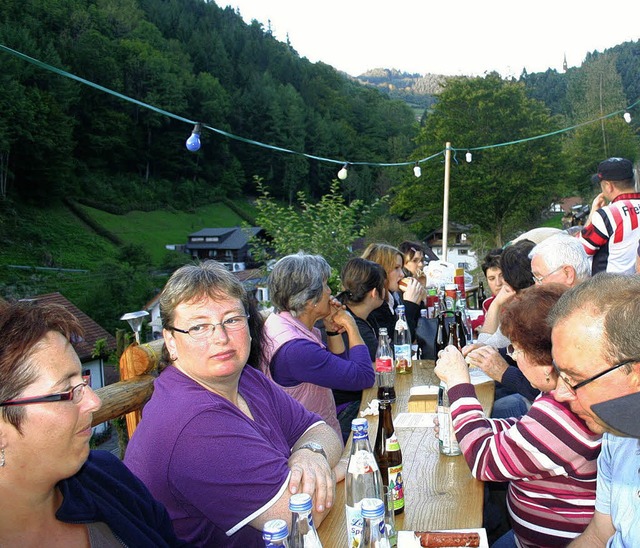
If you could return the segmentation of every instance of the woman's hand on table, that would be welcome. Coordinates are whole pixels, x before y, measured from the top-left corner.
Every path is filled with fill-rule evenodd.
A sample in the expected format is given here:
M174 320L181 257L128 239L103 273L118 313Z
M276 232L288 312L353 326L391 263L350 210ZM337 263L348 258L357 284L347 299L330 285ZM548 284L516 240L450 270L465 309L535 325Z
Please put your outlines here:
M446 383L448 388L461 384L470 382L468 367L462 354L455 346L449 345L443 350L439 352L434 371L439 378Z
M311 495L317 512L323 512L332 507L335 499L335 484L334 473L325 457L318 453L304 449L293 452L288 461L288 465L291 470L291 475L289 483L289 490L291 494L303 492Z
M474 366L479 368L495 381L501 382L503 375L509 366L496 349L490 346L485 345L475 349L466 354L466 360L469 366Z

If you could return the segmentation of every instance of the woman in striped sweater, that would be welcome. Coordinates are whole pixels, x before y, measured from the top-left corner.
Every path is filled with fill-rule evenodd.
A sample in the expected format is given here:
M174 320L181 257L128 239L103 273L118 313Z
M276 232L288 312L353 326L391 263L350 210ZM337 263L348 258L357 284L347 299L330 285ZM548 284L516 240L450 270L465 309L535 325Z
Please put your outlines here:
M501 316L502 331L512 342L509 351L531 384L542 391L527 414L521 418L489 419L484 413L469 379L468 367L461 353L451 345L441 352L435 371L448 387L456 436L474 477L484 481L508 481L507 505L513 528L492 546L544 547L565 546L585 529L594 511L597 459L600 448L600 437L590 431L582 420L570 410L569 406L555 401L549 392L556 388L557 376L551 357L551 330L545 322L549 312L566 288L556 284L535 285L522 291L506 306Z

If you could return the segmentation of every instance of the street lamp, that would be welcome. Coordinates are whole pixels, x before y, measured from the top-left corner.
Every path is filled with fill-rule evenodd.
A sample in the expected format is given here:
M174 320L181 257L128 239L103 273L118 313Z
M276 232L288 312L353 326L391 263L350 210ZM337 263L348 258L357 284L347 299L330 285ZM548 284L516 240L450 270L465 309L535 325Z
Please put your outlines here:
M140 344L140 334L143 320L150 314L146 311L141 311L132 312L124 314L119 320L126 320L129 324L134 333L137 344Z

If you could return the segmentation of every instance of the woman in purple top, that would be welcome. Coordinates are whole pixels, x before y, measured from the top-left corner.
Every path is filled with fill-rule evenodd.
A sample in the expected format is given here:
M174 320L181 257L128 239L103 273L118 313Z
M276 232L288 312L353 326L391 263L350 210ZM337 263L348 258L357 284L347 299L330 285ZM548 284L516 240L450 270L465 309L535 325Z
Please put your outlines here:
M319 525L333 503L335 484L332 470L338 462L342 449L341 441L323 421L286 394L256 369L245 364L259 353L261 337L260 317L237 278L219 263L210 260L202 264L183 266L172 275L159 298L164 340L161 372L154 385L154 393L143 411L143 417L127 448L125 463L147 486L154 496L165 504L178 535L197 546L262 547L261 530L266 521L276 518L291 520L288 502L291 494L302 491L312 495L314 502L314 520Z
M322 256L299 253L284 257L277 262L269 277L269 288L271 299L277 310L265 320L266 340L262 370L308 409L318 414L342 437L334 399L331 389L360 390L374 386L375 374L370 356L354 318L339 301L332 297L327 281L332 269ZM322 321L327 335L327 346L322 341L320 330L314 326L318 321ZM342 333L347 333L348 344L344 343Z

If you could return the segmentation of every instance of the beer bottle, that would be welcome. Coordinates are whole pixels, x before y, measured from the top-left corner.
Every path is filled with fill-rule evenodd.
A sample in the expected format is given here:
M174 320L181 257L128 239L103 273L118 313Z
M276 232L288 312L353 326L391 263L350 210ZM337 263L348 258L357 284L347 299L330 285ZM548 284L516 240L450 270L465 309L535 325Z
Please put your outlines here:
M391 493L394 507L394 514L401 514L404 510L404 497L402 469L402 455L399 443L394 429L391 406L388 402L379 401L379 416L377 432L374 448L374 455L378 464L382 478L383 485L387 485Z
M437 317L438 320L434 345L435 354L435 358L437 358L439 351L444 349L447 345L448 337L447 330L445 322L445 312L440 312Z
M483 283L482 281L479 281L479 286L477 296L477 308L481 310L482 310L484 301L487 299Z
M458 348L463 348L466 344L466 333L465 335L466 330L464 325L461 311L457 310L454 314L456 335L458 340Z
M454 321L450 324L449 329L449 335L448 339L447 346L452 345L459 349L461 349L458 337L458 330L457 323L454 316Z

